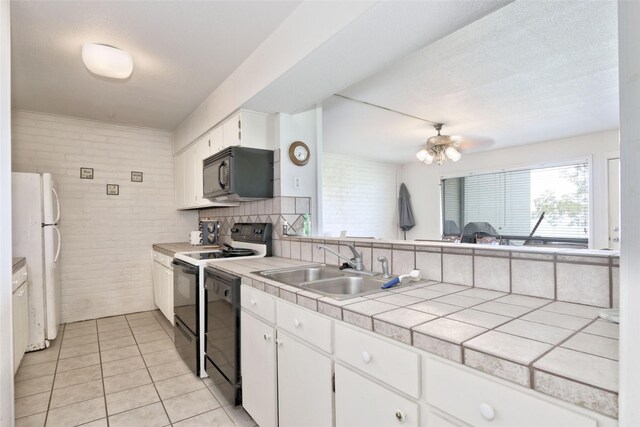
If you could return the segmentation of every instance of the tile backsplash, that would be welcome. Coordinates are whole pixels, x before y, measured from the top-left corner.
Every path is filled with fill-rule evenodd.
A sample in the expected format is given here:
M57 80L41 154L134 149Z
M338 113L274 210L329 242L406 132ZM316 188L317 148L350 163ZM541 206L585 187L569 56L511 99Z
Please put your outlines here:
M347 245L353 242L358 250L363 253L365 269L381 272L381 263L377 260L377 256L387 256L393 275L408 273L413 268L421 269L422 278L478 288L608 308L618 306L619 266L619 257L617 253L591 252L587 255L564 254L562 250L554 251L517 250L482 248L456 247L452 244L429 243L423 242L412 244L362 239L354 242L348 239L326 238L284 237L280 234L274 241L274 256L337 265L343 264L334 254L317 249L319 243L350 258L353 256Z

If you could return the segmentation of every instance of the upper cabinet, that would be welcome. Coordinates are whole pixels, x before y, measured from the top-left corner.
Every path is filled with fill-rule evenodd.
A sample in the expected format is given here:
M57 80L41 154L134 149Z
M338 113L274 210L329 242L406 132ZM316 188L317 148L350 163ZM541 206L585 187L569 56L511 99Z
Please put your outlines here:
M237 203L227 203L213 202L203 197L203 161L208 157L228 147L241 145L254 148L273 149L273 115L241 110L224 121L192 143L175 156L175 160L176 209L192 209L221 206L237 206Z

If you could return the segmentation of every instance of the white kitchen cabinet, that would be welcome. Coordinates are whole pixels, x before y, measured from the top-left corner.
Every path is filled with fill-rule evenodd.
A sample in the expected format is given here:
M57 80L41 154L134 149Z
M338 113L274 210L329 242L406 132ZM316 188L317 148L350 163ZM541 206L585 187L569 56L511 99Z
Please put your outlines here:
M242 113L237 113L225 121L222 125L223 140L224 148L228 147L233 146L241 145Z
M167 319L174 325L173 298L173 275L172 258L157 251L153 251L152 275L154 295L154 303Z
M196 194L195 177L196 179L195 165L196 161L195 156L195 144L188 147L181 155L184 156L185 167L184 178L184 207L195 207L197 198Z
M225 148L224 136L223 131L223 126L219 126L215 128L210 132L210 155L215 154Z
M14 373L17 371L21 362L29 342L29 299L27 279L27 274L26 265L12 276L12 282L14 290L12 297L13 319L13 349Z
M185 194L185 190L184 186L185 182L185 178L186 156L184 152L179 154L174 157L175 186L175 205L176 209L182 209L186 207Z
M449 415L446 415L432 408L427 405L422 405L421 410L421 427L470 427L470 425L463 422L454 418Z
M278 372L278 403L279 427L296 427L300 426L317 427L332 426L333 410L332 373L332 360L328 357L297 341L289 335L278 330L277 346Z
M351 427L355 426L380 427L398 426L411 427L419 427L419 410L417 404L373 382L343 366L336 365L335 374L336 427Z
M194 172L195 176L194 181L195 203L196 206L203 207L213 204L210 200L203 197L203 162L210 154L210 146L211 140L210 133L207 133L197 141L194 146L194 154L195 158L194 165Z
M243 397L243 407L252 417L260 427L274 427L278 426L277 399L278 388L277 381L276 350L275 344L276 332L274 327L260 320L243 310L241 314L241 362Z

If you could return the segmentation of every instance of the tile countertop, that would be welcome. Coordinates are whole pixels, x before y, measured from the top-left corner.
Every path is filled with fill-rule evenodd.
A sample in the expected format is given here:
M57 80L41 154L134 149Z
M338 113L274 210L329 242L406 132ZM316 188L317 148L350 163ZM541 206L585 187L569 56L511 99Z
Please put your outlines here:
M14 274L21 268L25 265L26 265L26 258L22 257L13 257L12 260L12 274Z
M273 281L251 273L257 271L314 263L274 257L248 260L239 260L216 263L215 267L244 277L243 283L286 300L481 371L615 418L618 412L618 325L597 319L600 308L432 281L423 281L341 301Z
M193 252L205 250L219 249L219 246L215 246L193 245L187 242L178 242L174 243L163 243L153 244L153 249L159 251L165 255L173 257L175 253L182 252Z

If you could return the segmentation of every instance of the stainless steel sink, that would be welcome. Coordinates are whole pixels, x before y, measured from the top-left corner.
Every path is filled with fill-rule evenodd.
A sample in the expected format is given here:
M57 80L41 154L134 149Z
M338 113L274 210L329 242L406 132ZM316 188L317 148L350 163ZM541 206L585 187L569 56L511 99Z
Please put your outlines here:
M324 265L316 266L294 267L290 268L255 272L262 276L282 283L318 293L340 300L348 299L362 295L379 291L382 285L388 280L379 279L363 274L367 272L350 273L346 270L340 270L336 267L332 267Z
M303 267L265 271L258 273L263 276L290 285L297 286L303 283L316 281L326 279L343 277L344 273L340 270L334 267L322 266Z
M369 277L355 276L346 276L337 278L320 280L312 282L304 283L300 284L299 287L329 296L339 300L342 300L379 291L386 280L380 280Z

